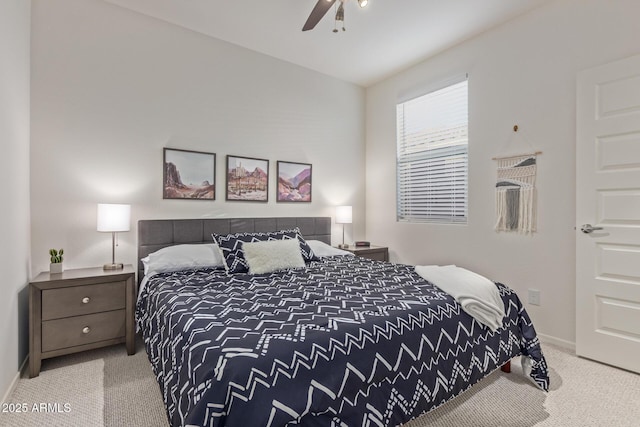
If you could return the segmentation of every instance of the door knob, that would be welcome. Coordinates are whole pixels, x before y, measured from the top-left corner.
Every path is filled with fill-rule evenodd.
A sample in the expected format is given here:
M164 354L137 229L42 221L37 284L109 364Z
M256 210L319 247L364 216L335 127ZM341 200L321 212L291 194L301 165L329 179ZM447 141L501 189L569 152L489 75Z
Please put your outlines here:
M599 230L603 230L603 227L595 227L590 224L585 224L581 226L581 231L586 234L592 233L594 231Z

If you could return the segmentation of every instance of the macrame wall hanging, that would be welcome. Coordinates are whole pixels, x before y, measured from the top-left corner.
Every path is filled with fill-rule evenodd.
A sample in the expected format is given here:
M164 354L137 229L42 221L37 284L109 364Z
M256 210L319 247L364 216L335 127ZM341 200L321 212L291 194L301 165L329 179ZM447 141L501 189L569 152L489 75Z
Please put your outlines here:
M542 152L533 150L529 153L506 156L493 157L497 162L496 203L496 217L495 230L517 232L528 234L536 231L537 202L536 187L537 157ZM519 127L515 125L513 129L516 133Z

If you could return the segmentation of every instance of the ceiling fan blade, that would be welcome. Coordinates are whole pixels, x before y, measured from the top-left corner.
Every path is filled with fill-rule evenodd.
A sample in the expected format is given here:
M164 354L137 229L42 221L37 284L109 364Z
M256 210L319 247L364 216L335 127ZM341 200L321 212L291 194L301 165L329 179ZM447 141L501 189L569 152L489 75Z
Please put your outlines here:
M336 0L318 0L315 6L303 27L302 31L307 31L313 29L334 4Z

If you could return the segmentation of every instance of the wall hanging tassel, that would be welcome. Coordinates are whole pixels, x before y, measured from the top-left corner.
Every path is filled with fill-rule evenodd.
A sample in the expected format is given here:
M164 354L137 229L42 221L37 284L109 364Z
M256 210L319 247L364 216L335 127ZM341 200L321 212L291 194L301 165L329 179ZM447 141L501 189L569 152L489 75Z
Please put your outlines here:
M536 231L536 215L537 207L535 186L537 167L537 156L538 152L534 153L493 159L498 161L497 170L496 197L496 216L495 231L513 231L528 234Z

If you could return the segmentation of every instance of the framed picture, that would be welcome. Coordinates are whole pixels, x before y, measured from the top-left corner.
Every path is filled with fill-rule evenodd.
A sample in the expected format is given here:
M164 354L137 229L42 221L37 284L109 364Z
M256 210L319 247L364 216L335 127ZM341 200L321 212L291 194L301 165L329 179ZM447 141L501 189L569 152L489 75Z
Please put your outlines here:
M216 155L212 153L166 148L164 148L163 163L163 199L215 200L215 165Z
M312 198L312 164L298 163L282 161L277 161L277 168L278 183L277 190L277 202L311 202Z
M268 202L268 185L269 161L264 159L260 159L227 155L226 170L226 200L231 201L247 201Z

